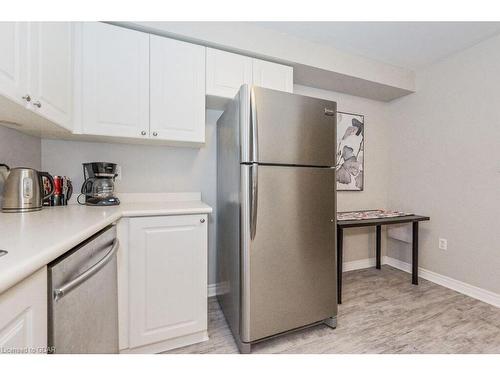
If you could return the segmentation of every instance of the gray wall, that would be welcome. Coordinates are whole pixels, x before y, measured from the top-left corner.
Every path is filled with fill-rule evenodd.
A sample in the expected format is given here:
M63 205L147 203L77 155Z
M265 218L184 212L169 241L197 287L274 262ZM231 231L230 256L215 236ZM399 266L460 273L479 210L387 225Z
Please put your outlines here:
M29 136L12 129L0 125L0 163L6 164L12 167L16 167L20 166L33 168L37 169L41 169L41 142L40 138ZM0 177L0 205L1 207L2 199L3 185L4 181Z
M494 37L417 73L418 92L390 104L391 123L390 180L388 186L390 207L430 215L431 221L421 225L421 266L438 273L500 294L500 232L499 228L500 198L500 93L499 88L500 66L500 37ZM389 240L388 255L406 261L410 260L410 245L394 240ZM438 237L447 238L449 250L443 251L438 248Z
M500 95L497 78L500 74L500 37L494 37L462 52L449 57L417 73L417 93L387 104L342 94L295 85L296 93L337 100L340 110L364 114L366 123L365 191L338 193L338 210L386 207L430 215L432 221L421 225L421 265L427 269L500 294L500 258L498 254L500 239L497 216L500 211L500 148L497 143L500 138ZM53 173L71 176L78 188L82 181L81 162L107 159L119 163L123 169L123 179L117 185L117 190L123 192L156 192L201 191L205 201L216 209L215 142L215 122L221 112L207 111L207 144L202 149L43 140L41 150L41 168ZM21 165L40 168L40 140L0 126L0 161L12 165ZM346 262L374 256L374 236L371 230L361 229L345 233ZM410 259L410 245L389 238L386 242L388 255L406 261ZM215 239L214 213L211 217L209 251L209 281L214 281ZM448 238L448 251L438 250L438 237Z
M364 191L360 192L349 191L337 193L337 203L339 211L378 208L386 208L388 200L387 187L389 168L389 153L390 145L388 137L391 127L387 117L387 103L380 102L339 93L302 86L294 85L294 93L337 101L337 110L341 111L361 114L365 116L365 179ZM375 233L374 228L355 228L344 231L344 262L352 261L375 257ZM382 236L382 251L385 255L385 232Z

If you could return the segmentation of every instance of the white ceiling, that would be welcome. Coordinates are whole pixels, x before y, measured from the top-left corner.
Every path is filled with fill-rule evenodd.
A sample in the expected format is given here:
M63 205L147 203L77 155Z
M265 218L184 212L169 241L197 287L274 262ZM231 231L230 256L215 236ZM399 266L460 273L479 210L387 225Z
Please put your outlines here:
M363 56L393 65L414 70L427 66L449 55L472 46L488 38L500 33L500 22L255 22L256 25L313 42L327 45L351 53Z

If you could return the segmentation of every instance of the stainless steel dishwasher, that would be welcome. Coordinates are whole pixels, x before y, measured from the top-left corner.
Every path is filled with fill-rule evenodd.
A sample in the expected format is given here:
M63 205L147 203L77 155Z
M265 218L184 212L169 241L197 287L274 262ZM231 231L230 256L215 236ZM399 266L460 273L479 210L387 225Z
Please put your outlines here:
M48 265L49 306L48 317L48 346L56 353L118 353L118 314L117 291L117 263L116 252L119 246L115 226L109 226L54 261Z

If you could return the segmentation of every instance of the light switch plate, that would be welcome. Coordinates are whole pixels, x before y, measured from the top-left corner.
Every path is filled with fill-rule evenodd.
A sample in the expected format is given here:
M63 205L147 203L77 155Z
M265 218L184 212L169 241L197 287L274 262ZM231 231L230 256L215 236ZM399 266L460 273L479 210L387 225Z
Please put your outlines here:
M447 250L447 239L441 238L439 238L439 249L443 250Z

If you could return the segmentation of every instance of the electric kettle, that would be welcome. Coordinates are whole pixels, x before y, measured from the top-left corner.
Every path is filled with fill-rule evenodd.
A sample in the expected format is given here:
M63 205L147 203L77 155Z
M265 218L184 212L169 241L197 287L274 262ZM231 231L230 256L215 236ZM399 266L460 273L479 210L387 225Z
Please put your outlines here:
M4 169L3 175L5 180L3 191L3 197L2 212L27 212L41 210L42 208L43 199L51 196L54 191L54 181L51 175L46 172L41 172L31 168L26 168L20 167L11 169L6 164L0 164ZM47 178L50 184L50 190L46 195L44 191L42 178Z

